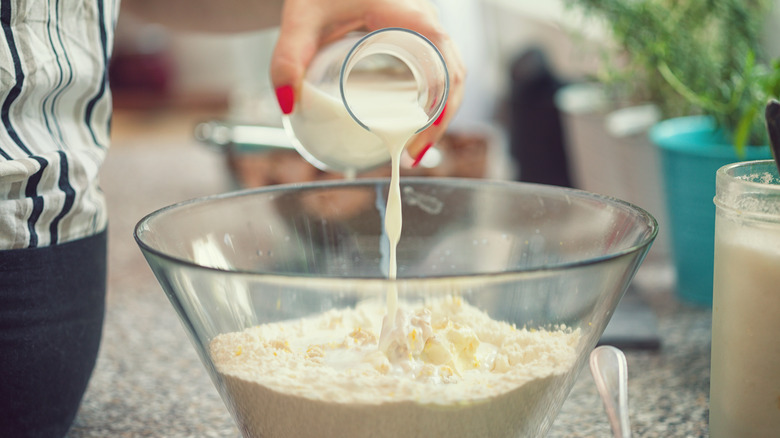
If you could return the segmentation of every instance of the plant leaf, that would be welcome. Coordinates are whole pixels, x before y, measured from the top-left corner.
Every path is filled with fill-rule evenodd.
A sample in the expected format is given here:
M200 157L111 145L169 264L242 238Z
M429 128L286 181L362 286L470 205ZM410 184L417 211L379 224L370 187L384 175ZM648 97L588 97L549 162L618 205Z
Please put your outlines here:
M740 119L734 133L733 140L738 159L742 160L745 156L745 148L748 142L748 138L750 137L751 129L755 116L756 118L757 110L753 105L743 115Z

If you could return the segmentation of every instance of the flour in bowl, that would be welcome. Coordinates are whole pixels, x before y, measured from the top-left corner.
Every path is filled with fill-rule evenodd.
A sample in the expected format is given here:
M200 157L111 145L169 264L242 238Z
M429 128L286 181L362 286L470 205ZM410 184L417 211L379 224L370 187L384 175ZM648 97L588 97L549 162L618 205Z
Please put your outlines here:
M297 438L314 437L514 437L526 427L533 428L541 415L535 415L548 398L563 390L562 380L575 363L580 331L561 327L551 330L526 330L492 319L485 313L454 296L415 306L400 302L396 321L387 350L378 349L379 321L387 309L382 302L363 302L353 309L331 310L311 318L260 325L240 332L219 335L210 343L210 352L223 383L221 388L232 401L231 408L245 436Z
M264 324L239 332L218 335L210 344L210 355L220 378L218 384L245 437L290 438L413 438L417 437L486 438L529 436L538 430L548 406L568 389L565 380L576 363L579 331L561 327L550 330L525 330L494 319L456 296L417 304L399 302L395 282L390 283L385 301L364 302L351 309L336 309L305 319ZM396 248L402 229L400 170L401 154L410 138L428 122L428 115L420 105L416 84L361 83L350 99L350 107L382 142L391 156L391 175L384 217L385 231L389 245L387 278L396 279Z

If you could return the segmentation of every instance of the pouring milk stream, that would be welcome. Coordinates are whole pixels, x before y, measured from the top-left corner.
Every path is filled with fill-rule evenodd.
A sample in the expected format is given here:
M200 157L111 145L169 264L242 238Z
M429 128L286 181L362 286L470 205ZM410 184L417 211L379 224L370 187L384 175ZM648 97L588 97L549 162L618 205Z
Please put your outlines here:
M415 83L375 84L361 82L348 90L347 97L353 112L378 137L387 148L391 158L391 177L384 219L385 232L389 240L390 246L388 278L395 279L397 275L396 249L400 238L402 226L402 210L400 186L400 159L405 146L411 137L428 122L428 116L420 106L417 100L417 88ZM379 344L380 349L387 354L391 333L395 326L395 317L397 310L397 289L393 283L387 292L387 314L383 321Z
M237 421L247 437L318 438L323 436L396 438L400 436L505 437L510 432L538 429L538 408L554 387L559 387L576 361L580 332L560 326L552 330L519 328L494 318L457 296L437 296L425 303L407 302L398 298L396 250L402 229L400 159L409 139L432 123L440 114L447 96L447 76L442 57L428 41L411 32L394 30L417 42L407 43L399 59L406 64L406 72L396 62L390 74L373 75L356 61L354 77L348 67L341 70L338 95L313 83L304 81L301 101L287 123L295 133L313 140L308 149L300 137L301 154L322 169L350 173L364 164L391 162L391 175L383 224L388 246L383 248L381 267L387 266L386 301L364 300L351 308L333 309L299 319L269 323L217 336L210 343L210 352L230 397ZM432 48L437 57L428 56L424 62L404 62L422 40ZM384 57L396 53L394 36L366 52ZM439 77L445 85L430 82L430 65L440 62ZM370 67L375 65L373 56L364 56Z
M313 60L303 85L300 105L293 114L284 119L286 128L292 133L299 152L314 165L326 170L343 172L348 179L357 172L386 162L388 157L391 164L391 177L384 217L385 233L389 241L388 279L395 279L397 275L396 250L402 227L400 180L400 160L406 145L413 136L430 125L440 114L446 101L448 89L448 76L445 61L434 45L422 36L406 29L389 28L373 32L354 42L348 39L333 45ZM398 298L396 286L391 284L387 293L387 313L383 321L379 343L380 350L388 355L396 319ZM338 68L338 81L334 76ZM346 57L340 58L347 49Z

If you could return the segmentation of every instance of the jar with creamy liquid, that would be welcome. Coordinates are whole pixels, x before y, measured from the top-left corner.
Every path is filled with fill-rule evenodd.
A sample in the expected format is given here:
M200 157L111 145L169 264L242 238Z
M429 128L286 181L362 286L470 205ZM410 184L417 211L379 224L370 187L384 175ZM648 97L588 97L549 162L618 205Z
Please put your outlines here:
M398 106L399 99L426 115L416 132L420 132L432 124L443 110L448 95L449 83L447 68L441 53L430 41L418 33L403 28L388 28L361 35L351 35L322 48L309 65L303 83L301 94L293 112L283 117L283 123L299 153L308 161L322 170L345 173L348 177L390 161L390 153L382 140L373 133L366 120L374 117L377 111L388 111Z
M780 179L774 160L764 160L731 164L721 168L716 175L716 205L712 331L710 406L710 437L777 437L780 432L780 325Z

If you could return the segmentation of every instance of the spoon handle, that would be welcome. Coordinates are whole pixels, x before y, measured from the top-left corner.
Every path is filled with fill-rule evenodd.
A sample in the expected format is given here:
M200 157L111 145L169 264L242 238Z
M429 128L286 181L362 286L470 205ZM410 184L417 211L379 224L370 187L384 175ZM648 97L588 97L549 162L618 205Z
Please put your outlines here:
M780 171L780 102L773 99L767 104L765 112L766 123L773 155L774 159L779 171Z
M612 346L605 346L596 347L590 354L590 369L603 402L615 438L630 438L631 435L628 414L627 375L627 364L625 356L622 351Z

